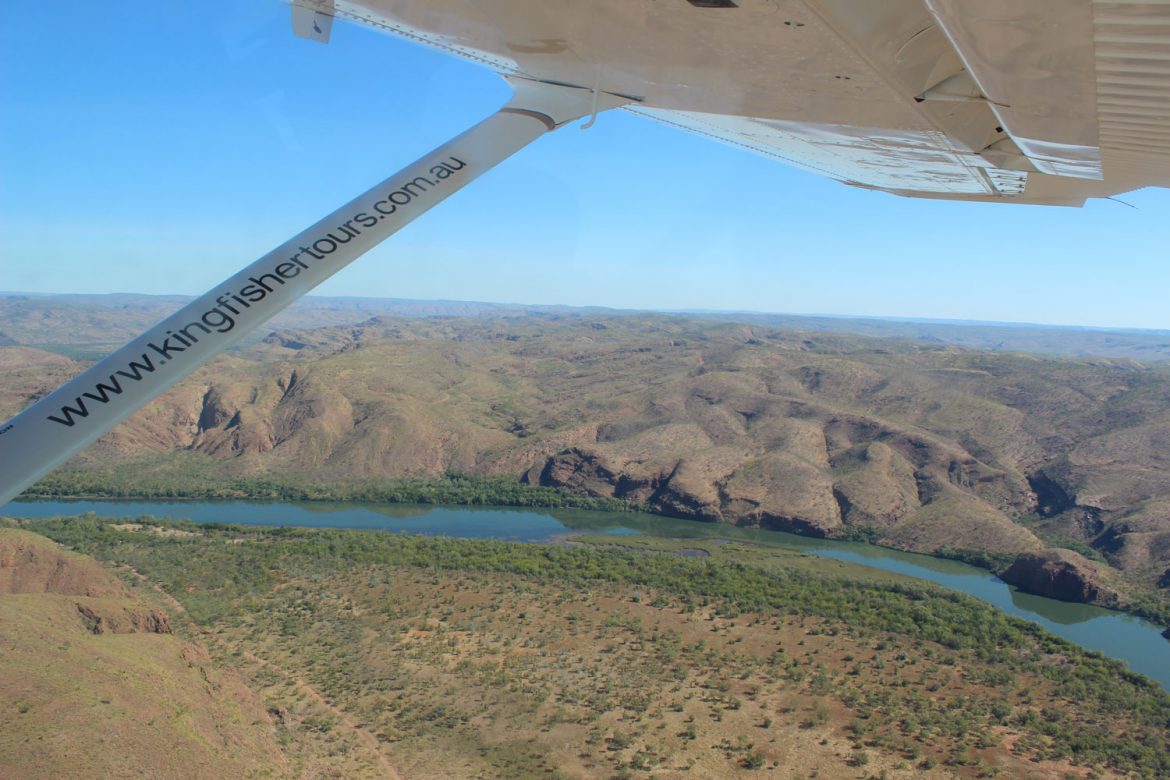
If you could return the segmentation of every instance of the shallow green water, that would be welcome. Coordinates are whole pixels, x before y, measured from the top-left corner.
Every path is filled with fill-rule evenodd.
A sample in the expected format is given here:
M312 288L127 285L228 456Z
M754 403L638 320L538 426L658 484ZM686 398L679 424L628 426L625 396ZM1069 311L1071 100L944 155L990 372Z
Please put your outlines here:
M632 513L613 513L579 510L526 510L522 509L314 503L74 501L13 502L0 511L11 517L45 517L93 512L99 515L132 518L147 515L200 522L365 529L474 538L493 538L544 543L571 533L645 534L669 537L733 539L855 563L919 578L980 598L1007 613L1038 623L1054 633L1086 648L1122 661L1170 690L1170 644L1155 625L1138 618L1089 605L1068 603L1022 593L984 570L957 562L863 544L808 538L782 532L739 528Z

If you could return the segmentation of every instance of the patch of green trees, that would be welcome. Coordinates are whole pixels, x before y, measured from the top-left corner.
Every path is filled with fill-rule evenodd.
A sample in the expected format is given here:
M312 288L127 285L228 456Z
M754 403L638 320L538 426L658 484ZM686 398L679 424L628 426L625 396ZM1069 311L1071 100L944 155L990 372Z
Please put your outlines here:
M20 521L21 525L93 557L132 566L181 600L193 618L202 623L237 619L260 607L264 594L289 577L326 577L340 572L399 567L423 568L435 572L498 572L579 589L605 583L647 587L675 595L683 603L712 603L729 613L787 614L827 619L853 631L886 631L961 653L986 672L1008 680L1021 673L1048 680L1056 696L1078 703L1093 719L1074 722L1032 714L1016 725L1046 739L1052 756L1152 777L1170 777L1170 696L1157 685L1098 653L1086 652L1032 624L1004 614L972 598L924 584L878 583L795 569L766 570L743 564L590 546L557 546L329 529L259 528L140 519L141 523L191 532L186 536L117 529L116 521L87 517Z

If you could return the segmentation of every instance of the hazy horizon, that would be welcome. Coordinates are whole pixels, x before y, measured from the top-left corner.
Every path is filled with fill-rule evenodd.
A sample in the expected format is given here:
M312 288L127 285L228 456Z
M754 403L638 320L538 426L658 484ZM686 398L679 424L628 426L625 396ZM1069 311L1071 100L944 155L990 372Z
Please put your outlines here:
M562 308L572 310L623 313L638 313L729 316L734 315L783 317L815 319L868 320L880 322L985 327L1059 329L1170 335L1170 328L1152 328L1025 321L958 319L896 314L873 314L783 311L725 308L673 308L612 306L601 304L575 304L451 298L420 298L400 296L358 295L334 295L311 293L293 302L292 306L317 301L407 302L417 304L453 304L510 308ZM125 290L95 293L83 292L0 290L0 297L82 297L107 298L126 297L194 299L197 295L182 293L144 293Z

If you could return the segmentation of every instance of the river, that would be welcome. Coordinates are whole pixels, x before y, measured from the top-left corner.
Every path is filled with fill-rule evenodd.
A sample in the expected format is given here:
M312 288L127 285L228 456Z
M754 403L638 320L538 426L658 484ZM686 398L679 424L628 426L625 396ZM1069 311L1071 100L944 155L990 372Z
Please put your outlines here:
M530 542L549 542L574 533L645 534L669 537L732 539L846 561L911 576L977 597L1012 615L1038 623L1055 634L1081 646L1127 663L1129 667L1170 689L1170 644L1154 624L1136 617L1090 605L1068 603L1023 593L984 570L957 562L869 545L810 538L776 531L740 528L633 513L614 513L578 510L542 510L335 503L196 502L80 501L13 502L0 509L0 514L23 518L94 513L103 516L134 518L143 516L236 524L360 529L473 538L491 538Z

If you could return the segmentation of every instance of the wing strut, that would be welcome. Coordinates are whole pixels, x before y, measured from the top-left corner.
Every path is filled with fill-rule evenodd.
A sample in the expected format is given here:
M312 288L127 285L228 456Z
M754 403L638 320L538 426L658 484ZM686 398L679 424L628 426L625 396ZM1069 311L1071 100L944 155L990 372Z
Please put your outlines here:
M511 78L514 95L497 113L380 183L217 286L0 426L0 507L171 386L408 223L543 134L595 110L595 91L590 89ZM601 109L629 103L629 99L606 94L602 96Z

